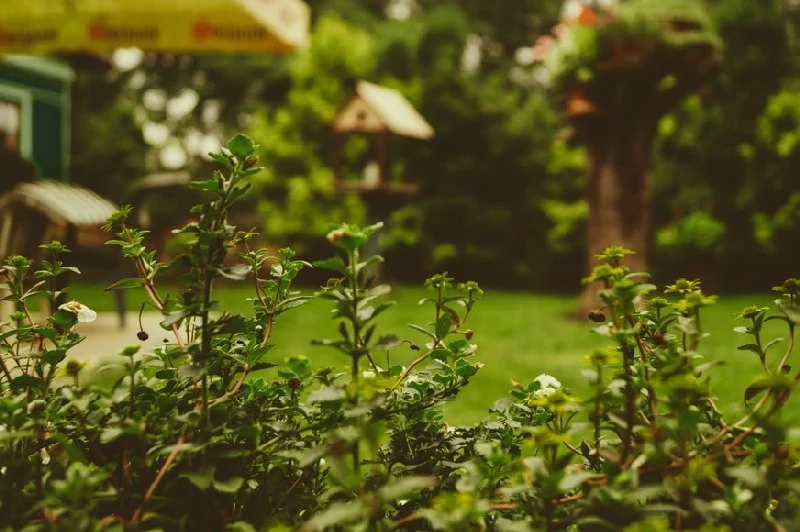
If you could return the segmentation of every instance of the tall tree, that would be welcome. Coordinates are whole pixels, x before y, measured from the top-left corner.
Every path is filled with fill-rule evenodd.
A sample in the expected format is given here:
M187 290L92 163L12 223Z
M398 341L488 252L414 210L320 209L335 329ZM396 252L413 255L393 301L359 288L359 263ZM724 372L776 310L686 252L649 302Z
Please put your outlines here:
M688 94L697 90L720 59L720 42L702 5L686 0L626 0L617 5L609 2L594 4L570 2L564 19L554 32L556 36L540 38L536 49L553 74L555 83L564 96L567 114L573 124L578 140L586 146L588 155L588 182L587 199L589 204L587 262L589 269L596 263L595 256L608 246L616 244L635 249L637 253L629 262L634 271L646 271L652 228L651 208L653 143L660 118ZM587 286L581 297L579 313L586 312L596 305L594 287Z

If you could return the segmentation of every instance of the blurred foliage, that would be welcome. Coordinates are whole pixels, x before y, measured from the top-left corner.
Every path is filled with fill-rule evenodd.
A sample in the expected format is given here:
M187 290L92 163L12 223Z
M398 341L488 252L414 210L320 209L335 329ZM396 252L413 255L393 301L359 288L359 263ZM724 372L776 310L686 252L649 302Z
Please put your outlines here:
M780 234L783 239L797 238L800 225L796 215L781 210L788 207L797 188L795 175L790 166L790 158L780 153L789 143L792 127L790 106L780 103L788 98L780 94L798 82L798 72L796 58L797 49L781 3L776 0L755 3L744 0L721 0L714 3L716 24L725 43L725 61L703 97L690 98L674 113L661 121L660 159L656 167L659 222L663 225L677 222L689 212L703 210L724 224L726 232L723 262L737 266L721 271L722 285L751 288L756 276L737 276L737 271L757 271L771 279L794 269L798 256L794 247L773 240ZM766 252L773 254L769 261L762 260Z
M289 237L324 232L330 219L347 220L362 223L365 217L361 203L354 197L340 198L334 195L333 178L328 147L329 126L338 109L350 96L356 79L363 77L375 67L374 42L368 33L348 24L336 15L319 19L312 36L314 45L297 57L290 70L291 88L283 102L264 106L256 112L250 130L261 146L260 155L267 163L267 170L258 179L257 185L261 193L258 208L265 218L267 231L274 237Z
M557 23L562 3L543 0L418 0L408 3L407 19L388 16L396 2L388 0L309 0L315 18L311 48L288 57L229 56L197 57L150 55L134 71L81 72L75 90L73 178L117 199L135 177L160 168L155 146L143 142L142 121L168 122L170 138L183 142L190 131L221 135L245 127L258 142L267 171L261 176L249 201L271 240L291 243L306 254L323 246L317 237L330 219L364 224L379 217L388 221L382 242L392 277L411 278L441 268L491 284L553 289L576 288L572 280L580 275L585 241L584 152L564 141L561 103L546 93L554 81L528 63L523 52ZM655 274L668 276L688 250L713 256L718 263L759 270L771 278L789 276L798 256L791 243L800 235L800 195L795 179L800 147L799 75L794 26L781 0L706 0L714 28L721 38L726 60L708 86L660 121L655 168ZM399 89L433 126L437 134L429 143L396 138L390 141L391 175L407 175L421 184L421 194L412 201L394 202L392 214L369 209L360 198L333 193L331 119L350 96L358 78ZM197 92L198 101L192 112L176 121L142 109L147 90L160 90L172 98L188 87ZM637 13L694 3L653 0L621 0L619 31L647 31ZM351 170L370 159L370 141L352 139L345 147ZM721 269L722 287L747 288L752 277ZM189 165L205 164L201 157L190 157ZM772 254L767 266L758 257Z

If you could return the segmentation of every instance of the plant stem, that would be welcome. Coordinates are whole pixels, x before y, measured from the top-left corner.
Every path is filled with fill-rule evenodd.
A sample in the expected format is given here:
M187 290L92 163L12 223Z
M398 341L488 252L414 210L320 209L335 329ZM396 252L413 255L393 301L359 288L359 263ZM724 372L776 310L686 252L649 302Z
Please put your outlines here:
M794 336L795 327L795 323L790 321L789 326L789 344L786 351L783 356L777 368L776 373L780 375L789 358L794 347L795 335Z
M150 499L169 468L176 458L182 445L185 441L186 432L186 428L183 429L175 445L157 474L153 481L148 488L143 497L141 504L133 514L132 519L133 523L138 523L142 515L144 504Z
M626 461L632 443L633 431L635 420L635 392L633 388L633 378L631 368L633 356L632 350L629 345L624 345L622 350L623 356L623 365L625 385L625 421L626 425L623 440L623 447L621 455L621 462Z
M204 367L207 367L211 349L211 340L209 326L209 311L212 283L211 275L206 271L204 274L203 299L203 305L201 313L201 360ZM207 373L203 372L201 383L202 395L202 417L204 425L207 429L210 427L210 417L208 399L208 380Z
M358 283L358 274L357 269L358 253L358 249L354 249L349 253L350 271L350 282L352 293L352 308L353 314L352 318L353 336L353 351L351 354L351 376L353 384L353 391L352 404L357 406L359 398L358 382L359 380L359 362L362 346L361 331L359 320L357 315L359 302L358 293L359 288ZM352 450L353 468L358 475L360 469L360 456L359 441L357 440L353 443Z
M601 411L602 377L602 366L597 365L597 392L595 398L594 432L595 450L599 455L599 451L601 432L601 422L600 415Z

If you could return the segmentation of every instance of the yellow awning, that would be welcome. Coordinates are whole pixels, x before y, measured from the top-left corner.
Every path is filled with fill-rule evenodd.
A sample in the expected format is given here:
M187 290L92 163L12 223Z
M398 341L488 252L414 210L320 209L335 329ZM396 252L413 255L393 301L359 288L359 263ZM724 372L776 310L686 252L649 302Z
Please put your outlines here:
M307 46L309 36L310 9L302 0L0 0L0 53L41 53L91 51L108 52L121 47L137 47L147 51L195 52L284 52Z

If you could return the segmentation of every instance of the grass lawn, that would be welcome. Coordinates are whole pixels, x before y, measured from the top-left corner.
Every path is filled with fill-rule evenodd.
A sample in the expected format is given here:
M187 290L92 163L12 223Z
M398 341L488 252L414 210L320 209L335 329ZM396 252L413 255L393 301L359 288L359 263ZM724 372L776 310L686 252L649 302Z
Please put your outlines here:
M592 349L606 345L604 339L590 332L593 325L567 319L575 304L574 297L521 292L489 291L476 307L468 325L475 331L472 341L480 346L473 359L486 364L469 385L446 409L447 419L453 423L469 423L483 418L494 401L506 395L512 379L526 384L540 373L549 373L580 395L586 396L587 386L579 371L582 357ZM757 358L753 353L736 350L748 338L731 330L742 323L734 318L741 309L750 304L768 304L771 300L769 293L748 296L732 295L723 297L702 316L704 330L712 335L701 344L700 352L707 360L722 360L726 364L711 369L711 389L719 398L719 406L731 416L744 412L743 393L750 380L761 372ZM273 339L276 346L272 353L276 360L295 354L307 355L316 366L332 365L341 367L349 362L342 354L329 348L309 345L312 338L335 337L336 323L328 318L329 302L313 300L304 306L287 313L276 322ZM391 296L398 304L382 315L377 334L394 333L415 342L424 343L422 335L406 326L412 322L422 324L431 320L431 306L419 307L416 302L426 295L422 288L397 286ZM97 286L74 284L71 296L97 310L113 310L112 295L102 293ZM249 307L250 291L239 287L216 289L214 297L221 301L221 307L245 312ZM414 351L401 347L390 352L392 363L407 363L413 359ZM785 334L785 330L775 322L765 324L766 338ZM799 422L796 394L784 412ZM142 300L134 291L129 291L129 308L137 309ZM783 342L770 353L772 366L776 365ZM387 362L376 355L378 365Z

